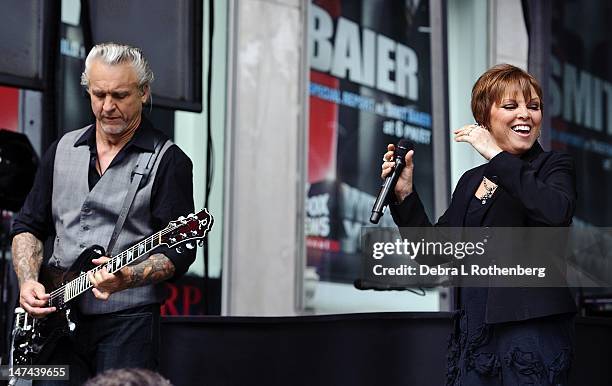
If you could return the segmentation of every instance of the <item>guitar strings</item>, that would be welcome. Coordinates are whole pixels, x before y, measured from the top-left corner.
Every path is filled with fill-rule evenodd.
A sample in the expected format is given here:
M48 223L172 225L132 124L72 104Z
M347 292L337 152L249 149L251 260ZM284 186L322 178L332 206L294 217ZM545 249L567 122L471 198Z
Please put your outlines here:
M137 245L151 241L153 241L158 235L155 234L150 236L133 246L124 251L118 255L114 256L106 263L95 267L87 272L96 272L100 270L105 266L114 261L118 258L123 256L128 251L135 248ZM55 299L63 295L66 286L84 275L78 275L80 276L74 279L62 286L53 291L50 295L50 300ZM164 232L163 230L159 232L161 236L175 230L177 228ZM92 283L88 283L88 287L89 285Z
M106 263L102 265L95 267L87 272L96 272L109 264L125 254L130 250L135 250L138 245L147 242L151 239L151 242L156 238L167 234L176 230L179 226L178 225L174 228L170 229L166 230L166 229L160 231L156 234L150 236L138 243L134 245L118 255L113 257ZM66 285L68 285L86 275L81 275L75 279L51 292L49 302L58 298L64 295ZM91 282L86 282L88 287L77 293L68 300L70 300L82 293L91 287ZM159 246L158 245L151 249L152 250Z
M156 238L167 234L176 230L178 226L172 229L166 230L165 229L160 231L156 234L150 236L129 248L117 255L112 257L108 262L95 267L87 272L96 272L100 270L109 264L125 254L130 250L135 250L137 245L148 242L150 238L151 242ZM79 275L78 277L63 285L50 293L49 303L51 304L52 300L54 300L64 295L66 285L68 285L81 277L86 275ZM87 288L84 289L86 290L91 287L91 283L87 281ZM72 298L85 291L81 291L70 299ZM158 244L158 245L151 249L152 250L162 244Z
M118 258L123 256L125 253L131 249L134 249L137 245L148 242L150 238L152 242L158 235L154 235L156 234L150 236L116 256L112 257L107 263L95 267L87 272L96 272L100 270L105 266L114 261ZM80 276L53 291L50 295L49 301L55 300L59 297L64 295L66 285L68 285L84 275L78 275ZM176 228L169 230L164 232L164 230L160 231L160 235L164 235L170 232L175 230ZM88 283L87 286L91 286L91 283Z

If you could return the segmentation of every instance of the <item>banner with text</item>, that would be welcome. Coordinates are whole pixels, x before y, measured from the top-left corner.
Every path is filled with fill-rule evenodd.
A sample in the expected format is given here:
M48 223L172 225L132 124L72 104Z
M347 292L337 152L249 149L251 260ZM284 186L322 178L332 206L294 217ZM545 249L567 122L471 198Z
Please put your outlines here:
M310 111L307 212L306 234L307 238L307 266L315 267L321 280L336 282L352 282L359 274L360 228L368 224L372 206L381 184L380 173L381 158L388 144L407 138L415 144L415 183L426 208L431 214L433 203L432 141L429 5L428 1L398 1L382 2L343 0L313 0L310 7L309 34L310 73L309 94ZM392 220L388 213L381 221L381 226L392 226Z

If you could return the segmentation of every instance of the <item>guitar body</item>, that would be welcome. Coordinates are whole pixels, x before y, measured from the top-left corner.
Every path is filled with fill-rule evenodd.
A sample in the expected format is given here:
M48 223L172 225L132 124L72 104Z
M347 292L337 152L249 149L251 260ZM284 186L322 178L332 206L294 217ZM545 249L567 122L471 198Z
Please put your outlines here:
M51 303L56 307L57 311L42 318L34 319L25 314L22 309L17 309L15 317L15 327L13 333L13 342L12 361L13 365L43 365L47 363L58 341L63 337L68 335L74 330L75 324L70 318L70 308L67 304ZM70 269L66 271L56 267L50 266L41 267L39 280L45 287L48 294L74 279L82 273L94 267L90 260L104 255L104 248L95 245L82 252Z

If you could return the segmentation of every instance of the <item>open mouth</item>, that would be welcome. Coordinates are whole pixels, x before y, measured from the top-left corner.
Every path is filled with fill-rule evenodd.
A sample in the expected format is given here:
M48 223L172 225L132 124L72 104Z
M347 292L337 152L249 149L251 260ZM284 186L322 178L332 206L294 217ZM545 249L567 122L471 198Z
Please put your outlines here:
M529 135L531 131L531 127L528 125L516 125L511 127L511 129L516 133L522 136L529 136Z

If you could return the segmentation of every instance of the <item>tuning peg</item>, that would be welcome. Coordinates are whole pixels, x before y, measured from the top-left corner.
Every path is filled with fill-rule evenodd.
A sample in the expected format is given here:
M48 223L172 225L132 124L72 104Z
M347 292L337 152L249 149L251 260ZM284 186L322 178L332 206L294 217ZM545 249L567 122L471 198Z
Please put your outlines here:
M171 243L174 243L178 240L174 237L170 237L169 239Z
M204 242L203 240L199 240L197 243L199 247L203 247L204 246Z
M176 250L176 252L180 254L181 253L183 252L183 248L181 247L177 247Z
M186 243L185 246L187 249L191 250L195 248L195 245L191 243Z
M184 216L180 216L179 215L178 220L183 220L186 218Z

